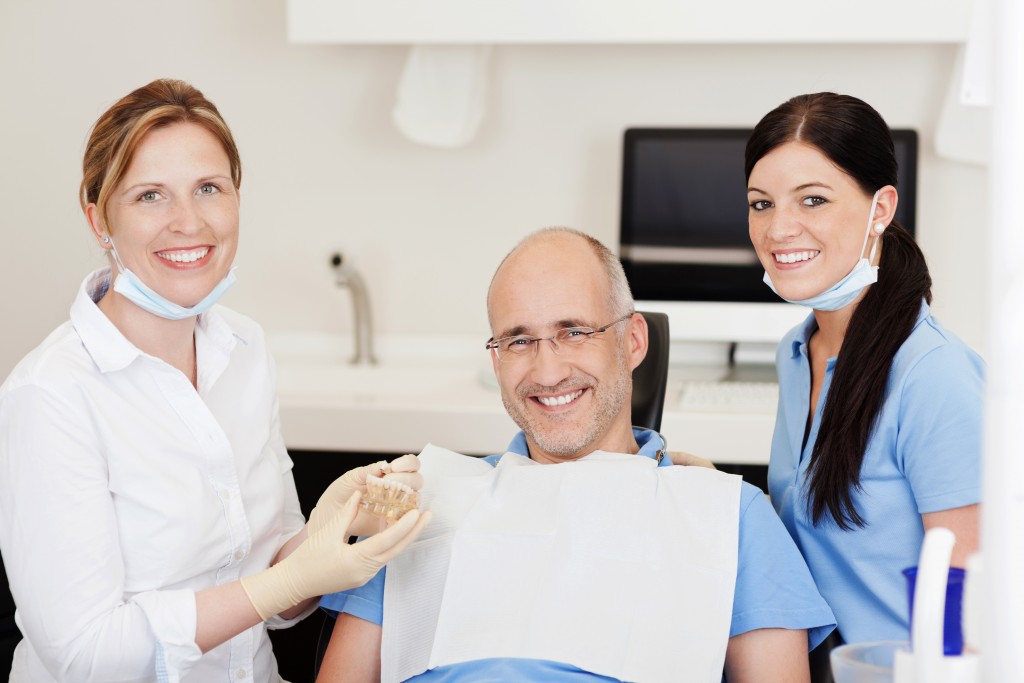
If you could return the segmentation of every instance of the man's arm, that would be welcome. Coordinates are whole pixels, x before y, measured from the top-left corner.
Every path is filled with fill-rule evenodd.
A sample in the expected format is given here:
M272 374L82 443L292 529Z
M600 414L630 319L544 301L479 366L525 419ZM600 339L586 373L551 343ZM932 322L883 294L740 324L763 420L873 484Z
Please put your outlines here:
M729 639L725 662L726 682L731 683L810 683L807 631L798 629L764 628L745 632Z
M730 636L735 638L753 631L771 632L781 630L806 634L801 641L805 657L808 650L818 645L835 627L835 617L817 589L805 562L793 540L765 496L754 486L743 482L739 539L737 575Z
M381 626L348 614L340 613L337 617L328 647L317 678L317 683L379 683L381 674L380 659L381 638L382 630Z

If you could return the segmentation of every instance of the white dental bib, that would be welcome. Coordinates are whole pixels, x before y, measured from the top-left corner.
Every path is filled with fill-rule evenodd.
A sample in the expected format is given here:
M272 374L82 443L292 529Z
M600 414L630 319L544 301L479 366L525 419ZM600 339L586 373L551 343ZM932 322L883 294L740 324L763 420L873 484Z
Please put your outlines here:
M484 461L428 445L420 455L424 506L433 511L434 519L417 542L388 564L383 617L382 682L401 681L434 667L486 658L521 658L556 661L625 681L720 681L728 639L737 567L740 478L701 467L660 467L648 457L597 452L571 463L541 465L518 454L506 453L495 468Z

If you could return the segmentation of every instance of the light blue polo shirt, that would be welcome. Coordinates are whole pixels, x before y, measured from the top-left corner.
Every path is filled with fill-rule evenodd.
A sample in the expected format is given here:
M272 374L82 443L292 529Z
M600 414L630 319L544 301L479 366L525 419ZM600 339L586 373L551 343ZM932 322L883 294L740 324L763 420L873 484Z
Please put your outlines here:
M980 475L984 363L978 355L930 316L929 307L923 303L915 327L894 358L883 403L865 452L860 475L860 490L852 491L852 501L867 526L843 532L829 516L813 527L807 505L807 471L837 359L828 359L825 379L805 446L801 449L809 408L811 378L807 342L817 327L813 315L783 338L777 352L780 398L769 467L770 501L802 552L820 591L837 617L839 631L847 643L908 638L908 601L903 569L917 564L923 537L922 514L974 504L981 500Z
M744 482L741 488L738 567L730 633L730 637L761 628L808 629L809 647L813 648L833 630L835 621L831 611L816 589L804 561L760 489ZM563 663L539 660L497 658L460 663L432 669L410 679L419 683L448 683L522 680L568 682L615 681ZM332 614L343 612L380 625L383 619L383 595L386 569L382 569L370 582L360 588L323 597L320 605ZM658 459L659 466L671 466L670 458L662 457L665 446L660 435L650 430L634 429L634 435L640 448L639 455ZM524 433L520 432L509 445L508 452L528 456L529 452ZM668 585L663 590L700 590L695 587ZM495 466L502 455L493 455L484 459Z

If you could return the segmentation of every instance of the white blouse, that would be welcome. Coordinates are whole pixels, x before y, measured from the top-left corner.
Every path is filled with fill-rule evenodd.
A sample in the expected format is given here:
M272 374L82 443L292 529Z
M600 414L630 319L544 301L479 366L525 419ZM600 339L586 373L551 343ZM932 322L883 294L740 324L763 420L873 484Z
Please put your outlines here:
M0 546L17 608L16 621L24 636L15 653L11 681L278 681L277 669L264 623L259 624L202 656L194 641L196 628L195 591L230 582L265 569L284 542L304 526L279 422L274 366L258 324L221 306L199 317L195 332L198 373L198 392L180 371L132 346L95 304L109 286L109 268L90 275L83 283L67 321L21 361L0 389Z

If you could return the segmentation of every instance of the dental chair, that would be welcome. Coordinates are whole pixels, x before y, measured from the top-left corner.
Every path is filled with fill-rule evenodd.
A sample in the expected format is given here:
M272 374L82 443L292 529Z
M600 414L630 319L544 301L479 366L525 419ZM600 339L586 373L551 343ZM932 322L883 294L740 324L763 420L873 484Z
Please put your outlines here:
M631 408L633 425L659 431L661 424L667 383L669 360L669 318L665 313L637 311L646 319L648 326L648 352L645 358L633 372L633 390ZM334 624L334 619L321 611L323 621L317 646L314 667L314 681L317 676L330 639Z
M648 325L648 351L645 358L632 374L633 388L631 409L632 413L632 424L639 427L660 431L664 407L669 365L669 350L670 344L668 316L663 313L638 311L645 319Z

